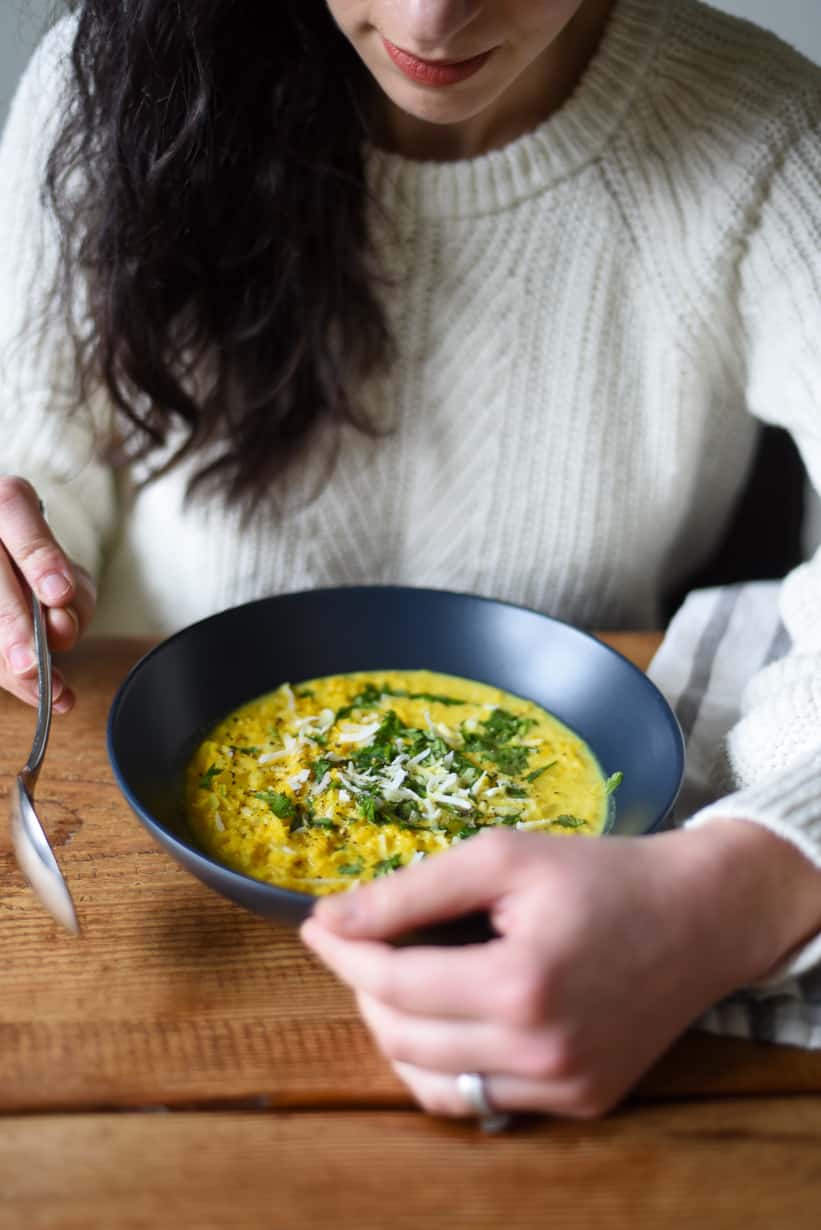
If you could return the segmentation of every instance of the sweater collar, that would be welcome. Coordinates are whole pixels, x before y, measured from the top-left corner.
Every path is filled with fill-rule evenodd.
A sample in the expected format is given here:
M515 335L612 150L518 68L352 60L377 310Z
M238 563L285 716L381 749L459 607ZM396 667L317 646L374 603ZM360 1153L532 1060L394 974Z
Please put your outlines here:
M416 161L375 149L369 149L369 181L372 194L384 207L404 213L433 218L474 216L503 210L566 178L600 155L622 122L649 73L667 25L671 0L618 0L599 45L575 91L563 105L542 124L502 148L474 158L450 162Z

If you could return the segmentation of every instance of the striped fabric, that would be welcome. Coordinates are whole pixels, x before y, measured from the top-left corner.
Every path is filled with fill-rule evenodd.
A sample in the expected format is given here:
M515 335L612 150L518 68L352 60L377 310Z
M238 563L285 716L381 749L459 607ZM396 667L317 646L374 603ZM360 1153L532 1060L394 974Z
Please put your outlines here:
M681 725L687 745L686 777L672 820L673 825L692 825L723 817L749 816L805 849L788 819L800 798L802 811L821 813L821 799L807 801L806 781L818 781L818 751L805 756L806 765L790 776L790 786L774 792L771 782L764 788L747 787L727 796L723 792L733 785L731 757L727 753L727 738L744 712L746 686L754 674L784 660L792 645L779 611L779 585L771 581L701 590L691 594L672 622L648 673L669 700ZM698 1024L707 1031L821 1049L821 937L805 946L777 976L720 1002ZM815 847L808 851L817 863Z

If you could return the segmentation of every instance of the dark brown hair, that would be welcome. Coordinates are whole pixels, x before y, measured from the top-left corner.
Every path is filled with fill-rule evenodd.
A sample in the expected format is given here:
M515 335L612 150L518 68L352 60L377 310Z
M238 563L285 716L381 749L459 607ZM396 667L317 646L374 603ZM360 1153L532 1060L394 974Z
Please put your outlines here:
M390 340L377 297L368 231L363 150L365 69L319 0L67 0L77 12L68 108L48 165L47 191L62 233L63 302L74 305L80 289L84 318L73 323L81 391L101 382L121 414L125 452L151 460L166 453L171 430L182 426L184 443L160 469L192 454L197 458L190 489L218 490L229 502L251 507L280 484L288 461L323 415L363 427L349 392L386 356Z

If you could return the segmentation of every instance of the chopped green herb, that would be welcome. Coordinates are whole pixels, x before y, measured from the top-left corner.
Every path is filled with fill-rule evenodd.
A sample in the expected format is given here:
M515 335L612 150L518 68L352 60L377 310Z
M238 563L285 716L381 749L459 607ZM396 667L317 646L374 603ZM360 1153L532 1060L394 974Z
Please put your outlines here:
M382 743L394 738L404 735L408 729L398 716L394 710L388 710L385 715L375 737L375 742Z
M528 794L527 790L521 787L510 785L506 787L506 793L509 797L518 798L525 798Z
M495 708L486 719L482 720L480 724L485 733L484 737L495 742L508 742L518 734L518 720L506 710Z
M382 694L381 689L375 687L372 683L368 683L361 692L354 696L350 703L337 711L335 717L335 722L347 717L357 709L364 708L375 708Z
M328 829L333 830L338 826L331 820L327 818L321 818L312 816L310 819L310 823L311 827Z
M498 765L500 771L510 776L518 776L524 773L528 766L528 758L532 749L519 745L510 744L512 739L525 733L534 723L533 719L519 718L502 709L497 708L480 724L482 732L470 730L463 724L461 731L465 746L470 751L475 752Z
M338 873L345 876L359 876L363 868L360 863L354 863L352 864L346 864L342 865L337 868Z
M459 830L456 835L458 838L465 839L469 838L477 834L480 830L481 826L467 825Z
M272 790L262 790L264 791L255 792L253 797L257 798L266 803L272 812L279 818L288 818L293 816L295 812L295 806L293 801L287 796Z
M496 708L491 713L481 724L487 732L487 736L498 742L506 743L523 734L535 724L534 719L526 718L518 718L504 709Z
M247 755L255 757L259 755L261 751L260 747L250 746L244 746L246 747L231 745L231 749L234 753Z
M447 743L439 736L428 736L428 745L431 751L431 755L435 758L443 758L449 750Z
M545 765L538 768L529 773L526 778L529 783L534 781L545 772L554 767L559 762L555 760Z
M551 821L552 824L571 829L575 829L586 826L587 822L583 819L571 814L562 814Z
M466 704L471 702L445 695L420 692L418 693L410 693L398 690L390 690L386 689L387 694L399 697L403 697L414 700L419 700L442 704L447 706L460 705Z
M402 865L401 855L397 854L389 858L378 861L374 868L374 875L376 877L391 873Z
M377 800L373 795L365 794L358 798L358 804L360 812L364 819L373 822L376 820L376 812Z
M520 746L508 746L495 749L487 749L486 756L497 764L502 773L511 776L517 776L522 774L528 766L528 758L531 749Z
M619 771L609 776L605 784L605 792L607 796L611 795L621 784L624 776L623 772Z
M222 771L216 764L212 764L199 779L199 787L202 789L211 790L212 786L213 778L219 775Z
M324 758L318 758L313 765L313 774L316 781L321 781L330 770L332 766L332 762Z
M358 708L373 708L378 706L380 700L384 697L395 697L426 701L450 706L470 703L463 700L446 695L422 692L412 693L404 690L391 688L388 684L376 685L368 682L361 692L356 695L349 704L338 711L336 715L336 720L347 716Z
M297 697L302 698L310 698L314 696L314 693L311 689L305 688L299 690L295 693Z

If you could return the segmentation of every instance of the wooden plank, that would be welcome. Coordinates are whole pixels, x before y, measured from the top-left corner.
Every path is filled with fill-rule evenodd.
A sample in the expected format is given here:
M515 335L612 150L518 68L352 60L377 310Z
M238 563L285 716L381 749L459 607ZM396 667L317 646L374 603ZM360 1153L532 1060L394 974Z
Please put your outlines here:
M256 1099L277 1107L408 1105L405 1093L371 1043L348 994L300 946L294 932L250 915L201 886L160 852L129 811L113 782L105 755L104 728L110 698L128 667L146 646L132 641L92 642L72 658L69 671L82 699L74 716L56 723L37 797L76 898L85 933L79 942L60 932L39 909L15 868L5 833L0 839L0 1112L124 1106L241 1103ZM641 1098L759 1091L767 1094L821 1089L821 1054L691 1035L680 1043L642 1085ZM0 698L1 786L7 789L28 748L34 716L9 698ZM641 637L641 644L651 650L654 639Z
M450 1230L517 1230L558 1224L566 1230L690 1230L701 1225L712 1230L816 1230L821 1202L821 1104L813 1099L702 1104L633 1110L590 1125L540 1121L506 1136L484 1137L472 1125L438 1122L415 1113L209 1114L48 1116L0 1121L0 1230L120 1230L173 1225L180 1230L233 1230L237 1227L354 1227L358 1230L410 1230L447 1224Z
M601 634L600 639L629 659L642 670L646 670L650 663L660 643L661 637L655 634L636 632L613 632L605 634Z

